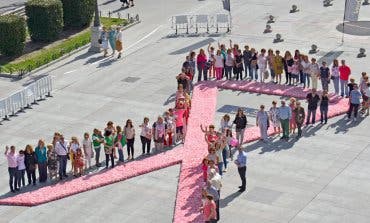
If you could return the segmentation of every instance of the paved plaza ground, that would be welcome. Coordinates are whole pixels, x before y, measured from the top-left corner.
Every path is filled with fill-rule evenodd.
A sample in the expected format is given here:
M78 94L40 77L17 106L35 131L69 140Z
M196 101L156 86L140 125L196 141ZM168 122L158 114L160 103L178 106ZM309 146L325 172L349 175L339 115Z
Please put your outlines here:
M0 78L0 98L15 91L41 75L50 74L53 78L54 89L53 96L0 124L0 147L13 144L19 149L28 144L36 144L39 138L45 138L48 143L55 131L63 132L67 139L75 135L81 137L83 133L97 127L103 128L109 119L121 125L128 118L133 119L137 130L144 116L148 116L152 121L166 109L172 106L176 85L175 78L187 53L207 46L209 42L215 45L219 41L227 44L230 39L242 45L247 44L258 49L263 47L284 50L298 49L307 53L313 43L319 47L319 52L315 55L318 59L330 61L337 56L346 60L358 81L361 71L369 71L369 57L357 59L358 48L363 47L369 51L370 36L344 35L344 44L341 44L342 34L336 27L342 22L344 1L333 1L333 6L324 8L321 0L300 1L286 0L232 0L233 28L231 34L207 34L173 37L170 22L171 16L182 14L214 14L222 11L221 0L157 0L136 0L136 7L122 11L141 15L142 22L124 32L125 52L123 59L104 58L99 54L92 54L84 50L22 80L16 81L4 78ZM223 178L223 187L221 193L221 222L240 223L248 222L263 223L325 223L351 222L367 223L370 216L370 124L369 119L361 119L357 122L347 122L343 115L329 120L327 125L310 126L305 128L303 137L299 141L281 142L275 136L270 143L254 142L244 145L248 153L247 192L242 194L236 192L240 182L236 167L232 163ZM60 222L64 221L101 222L108 219L112 222L172 222L180 166L173 166L168 168L108 186L35 207L0 206L0 222ZM280 101L280 97L253 94L228 90L219 90L214 124L219 125L220 117L229 112L240 106L248 108L251 112L248 116L249 124L254 125L253 111L262 103L269 106L274 98ZM8 173L4 156L0 156L0 196L8 193ZM119 10L119 1L99 1L102 10ZM262 34L269 14L276 16L276 23L272 24L273 33ZM370 6L363 6L360 11L360 20L370 21ZM272 42L276 33L282 34L284 42L276 44ZM297 4L300 9L299 13L289 14L291 4ZM136 140L135 146L138 156L141 152L141 144Z

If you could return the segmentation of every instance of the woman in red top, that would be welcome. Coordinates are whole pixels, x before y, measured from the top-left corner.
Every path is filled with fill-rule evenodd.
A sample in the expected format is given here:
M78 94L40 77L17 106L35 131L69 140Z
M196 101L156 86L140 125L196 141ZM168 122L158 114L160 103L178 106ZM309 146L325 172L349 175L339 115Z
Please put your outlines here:
M207 81L207 67L206 65L207 61L207 57L203 49L200 49L200 51L197 57L197 61L198 75L198 82L202 80L202 74L203 76L204 81Z

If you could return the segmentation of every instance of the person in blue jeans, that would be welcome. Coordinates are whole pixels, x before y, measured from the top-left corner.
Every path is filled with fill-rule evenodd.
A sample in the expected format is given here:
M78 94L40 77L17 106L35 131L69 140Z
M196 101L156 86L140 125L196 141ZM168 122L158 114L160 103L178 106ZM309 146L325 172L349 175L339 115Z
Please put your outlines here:
M352 111L354 115L354 121L358 120L357 119L358 112L360 103L361 101L362 95L357 84L355 84L353 85L353 89L350 93L349 100L350 98L350 105L349 110L347 114L348 115L348 119L351 119Z
M9 181L9 185L11 192L16 193L14 192L19 191L18 185L17 183L17 179L16 175L17 171L17 157L15 151L15 146L11 146L9 152L9 148L7 145L5 151L4 155L7 157L8 165Z
M324 61L323 60L322 65L320 68L320 77L322 85L322 90L324 91L328 91L328 88L330 80L330 70L327 66L326 62Z

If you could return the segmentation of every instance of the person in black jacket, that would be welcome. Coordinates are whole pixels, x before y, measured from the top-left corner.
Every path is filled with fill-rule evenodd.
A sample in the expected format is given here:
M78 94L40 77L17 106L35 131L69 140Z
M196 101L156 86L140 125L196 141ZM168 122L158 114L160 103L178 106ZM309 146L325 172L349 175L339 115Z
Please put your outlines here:
M313 88L311 93L307 94L306 98L308 105L307 117L306 124L307 126L310 122L311 117L312 115L312 124L315 124L316 112L320 98L318 94L317 93L315 88Z
M36 186L36 173L37 159L36 154L33 150L32 146L31 145L27 145L25 149L25 163L27 175L29 186L32 182L34 186L35 184Z
M247 123L247 119L242 109L243 108L239 108L235 118L233 122L236 126L236 139L237 137L239 147L241 146L244 141L244 134Z

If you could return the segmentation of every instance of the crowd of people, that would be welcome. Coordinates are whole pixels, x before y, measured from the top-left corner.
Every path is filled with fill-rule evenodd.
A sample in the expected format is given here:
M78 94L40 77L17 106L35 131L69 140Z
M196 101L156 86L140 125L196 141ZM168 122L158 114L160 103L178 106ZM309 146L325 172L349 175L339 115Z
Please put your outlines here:
M90 136L89 132L84 133L81 142L76 136L72 136L70 141L65 140L64 135L58 132L54 133L53 141L47 145L44 140L40 139L35 149L32 145L26 145L24 150L20 149L17 153L15 146L6 146L5 153L8 162L9 182L10 191L14 193L26 186L25 175L27 175L28 185L36 185L36 169L38 169L39 180L40 184L46 182L49 176L50 181L58 177L60 181L68 177L67 163L70 162L71 169L70 171L74 177L78 177L84 174L84 171L88 170L93 167L93 159L97 168L101 167L100 157L102 148L105 155L105 167L108 168L124 162L124 148L126 145L127 153L127 157L126 161L135 160L135 154L134 144L136 135L135 128L131 119L128 119L122 127L109 121L103 131L95 128ZM157 118L153 125L149 124L149 118L145 117L142 123L138 126L141 130L140 137L142 148L142 156L147 156L153 153L164 151L164 149L172 147L184 141L186 127L191 103L190 96L179 87L177 94L177 100L174 108L170 108ZM152 141L154 142L154 147L150 146Z
M272 127L275 134L282 133L281 140L288 141L291 136L296 133L296 139L302 138L302 125L316 124L316 111L320 110L320 124L327 124L329 108L329 85L333 82L334 94L338 97L349 98L349 108L347 114L349 120L353 114L355 122L361 106L361 114L369 116L369 108L370 84L368 76L364 71L358 84L357 84L351 74L351 70L344 60L333 60L330 68L325 60L319 65L315 57L310 60L307 55L302 54L299 50L295 50L293 55L287 50L282 57L279 51L261 49L259 54L256 49L245 46L243 51L231 41L228 50L225 44L218 44L218 50L209 43L207 56L205 49L200 49L198 54L190 52L183 63L181 72L177 77L180 88L190 92L193 87L193 78L198 72L197 81L221 80L225 78L227 80L243 80L261 82L270 82L281 85L283 80L282 76L286 77L283 84L306 88L311 88L304 101L308 104L306 111L298 98L290 98L288 103L283 99L278 107L277 101L273 101L269 110L262 104L256 115L256 126L260 128L261 141L269 143L268 128ZM208 155L203 160L202 166L205 185L203 189L203 211L206 222L217 222L219 218L219 204L222 174L227 171L228 160L233 160L232 147L239 150L235 164L237 165L242 184L239 188L240 193L246 190L246 154L241 147L244 140L244 136L247 120L242 108L239 108L233 122L229 121L231 117L227 114L222 118L219 132L215 131L215 126L211 125L206 128L201 127L208 145ZM316 91L320 80L322 90L320 94ZM236 138L232 137L235 130Z

